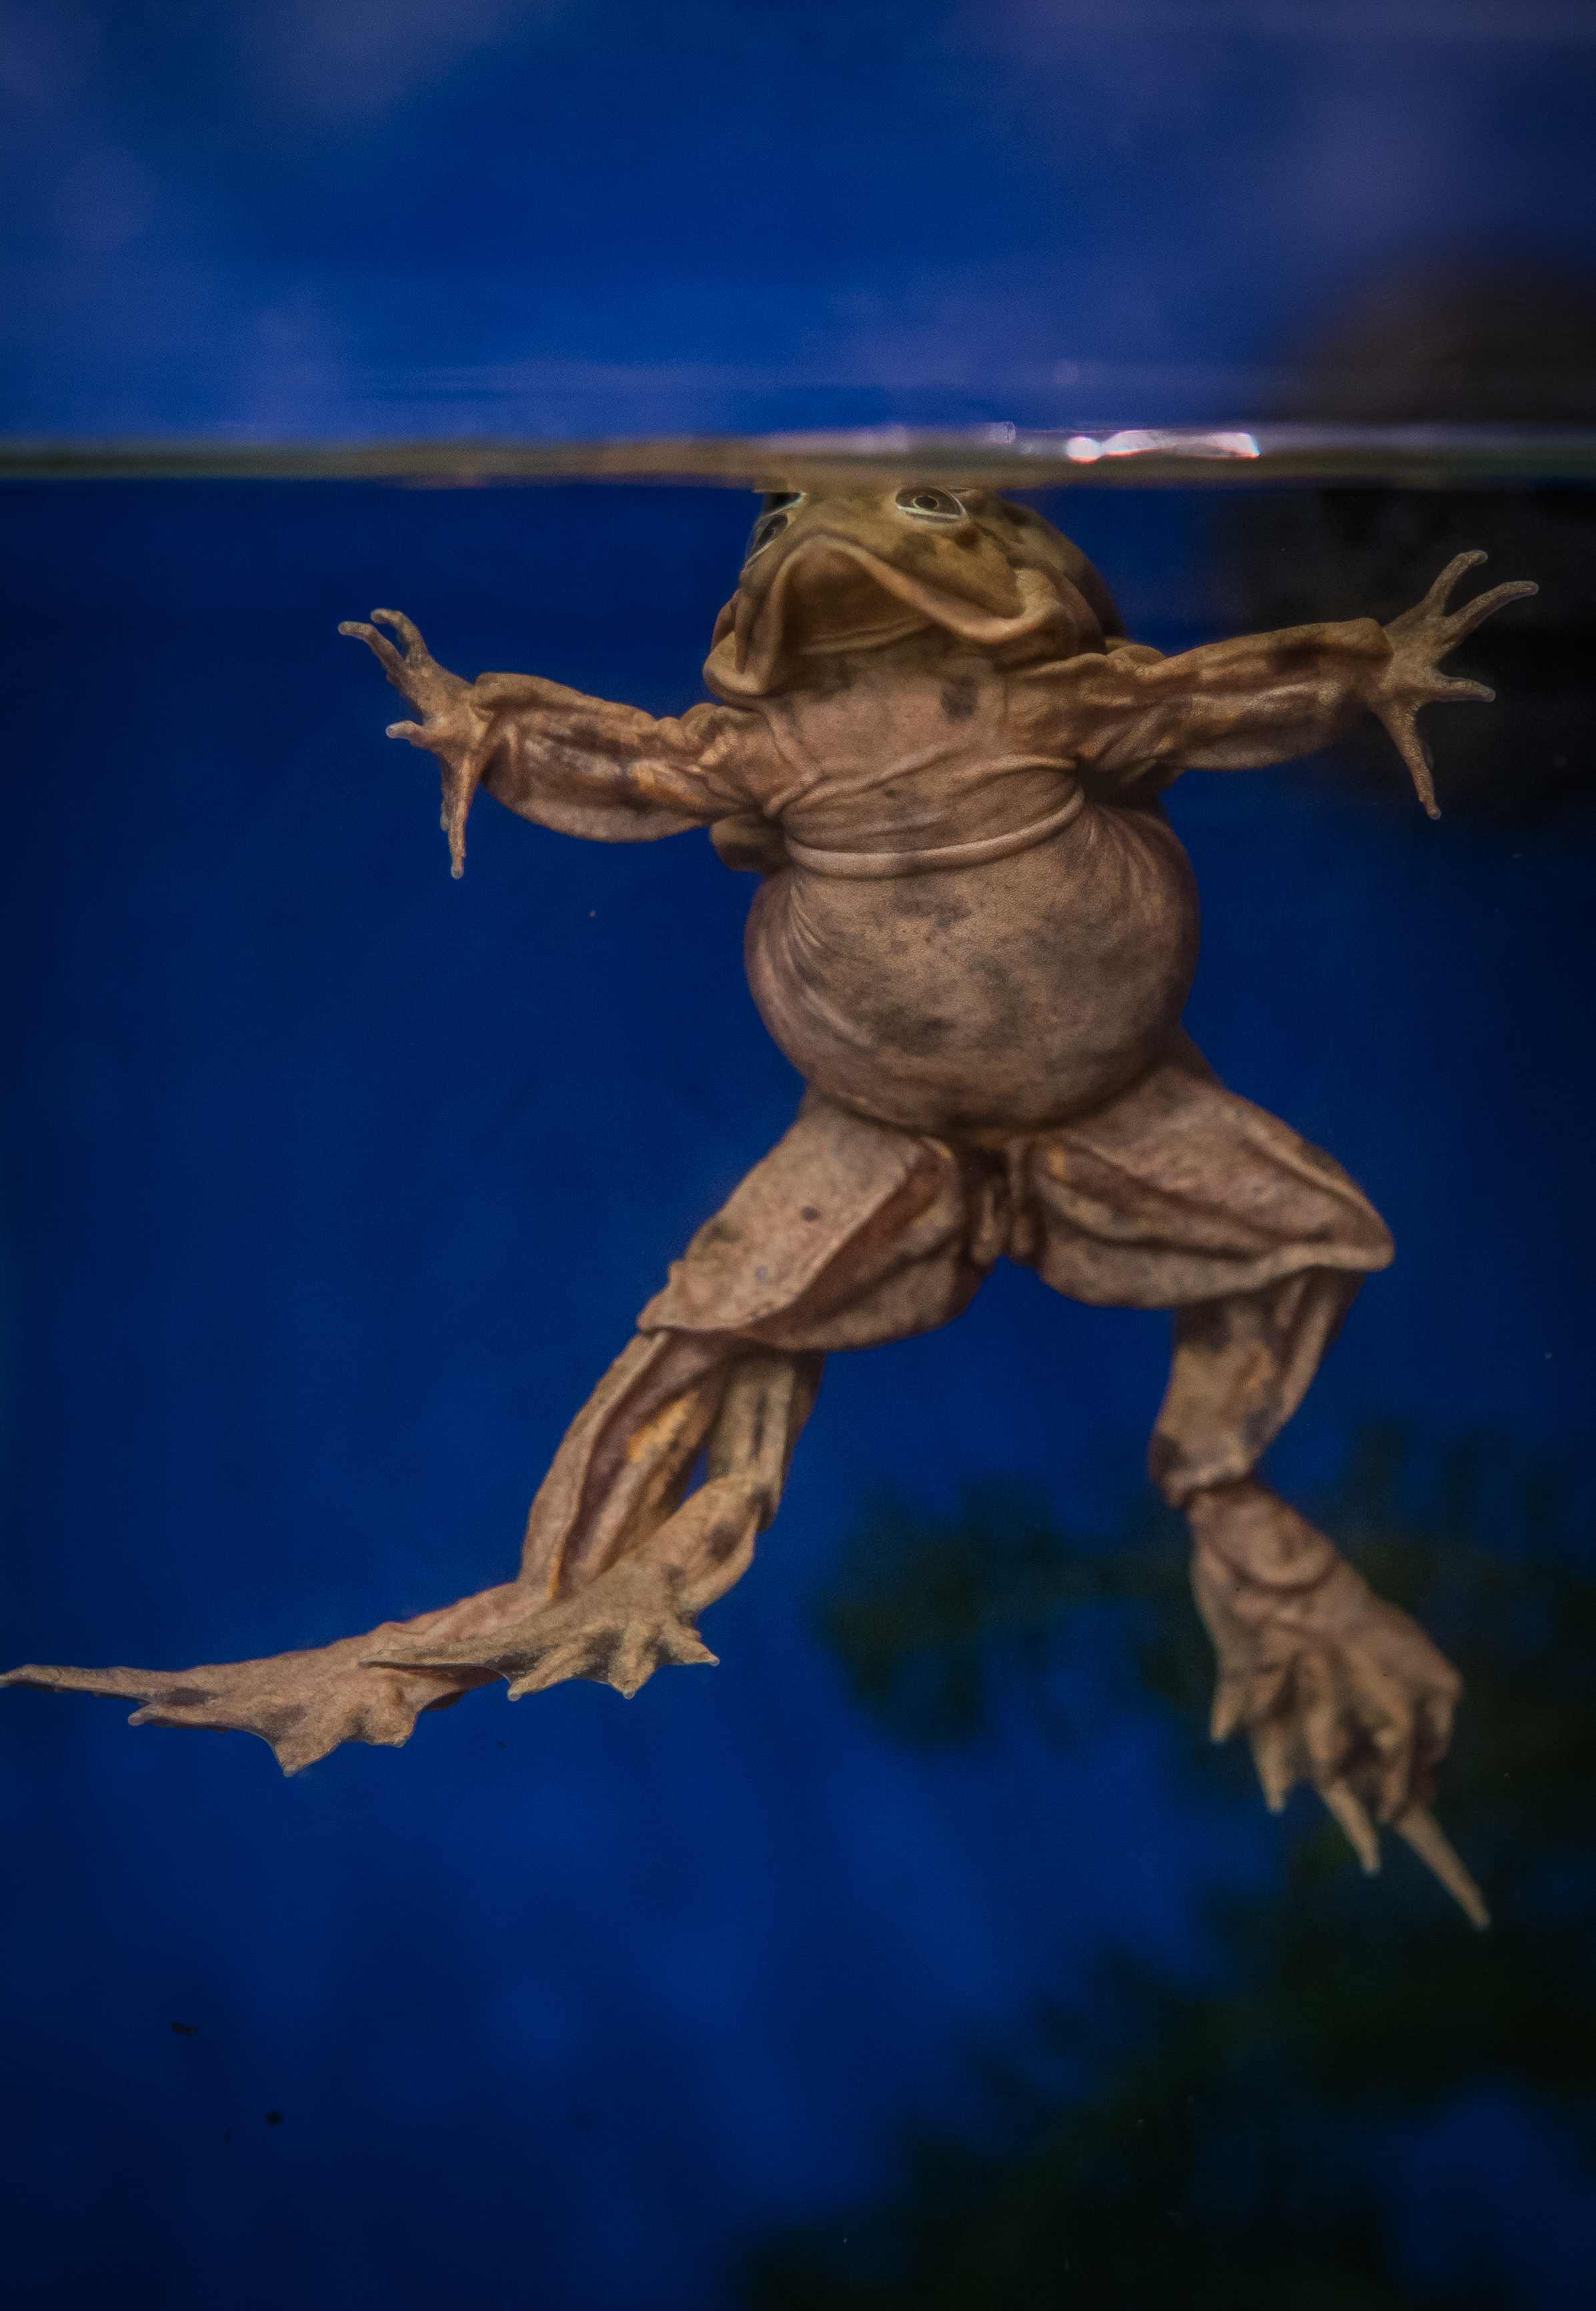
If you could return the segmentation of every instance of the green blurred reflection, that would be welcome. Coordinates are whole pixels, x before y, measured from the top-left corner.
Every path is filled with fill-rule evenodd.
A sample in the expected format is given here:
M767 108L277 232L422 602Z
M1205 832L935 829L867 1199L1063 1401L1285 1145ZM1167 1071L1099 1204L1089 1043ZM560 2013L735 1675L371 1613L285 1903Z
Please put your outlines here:
M761 2311L1018 2311L1067 2305L1141 2311L1391 2311L1417 2304L1473 2311L1514 2299L1514 2274L1478 2254L1427 2284L1409 2267L1392 2145L1402 2130L1471 2092L1507 2090L1553 2123L1587 2165L1596 2159L1596 2015L1589 1919L1595 1884L1596 1575L1580 1565L1556 1480L1485 1439L1457 1445L1415 1512L1414 1452L1395 1431L1366 1435L1323 1521L1382 1591L1419 1615L1466 1673L1469 1698L1438 1810L1491 1902L1495 1930L1476 1936L1408 1854L1389 1845L1383 1878L1365 1882L1331 1822L1299 1793L1283 1827L1284 1865L1267 1887L1230 1893L1210 1919L1212 1962L1201 1984L1167 1978L1131 1952L1110 1954L1082 2002L1038 2017L1028 2045L993 2069L995 2150L921 2137L907 2145L903 2187L889 2202L768 2242L748 2267L747 2300ZM817 1612L857 1701L889 1735L918 1744L970 1743L1024 1709L1059 1722L1054 1689L1095 1662L1123 1706L1163 1719L1197 1794L1226 1806L1257 1806L1243 1752L1212 1753L1202 1740L1210 1664L1187 1599L1179 1521L1149 1512L1108 1544L1077 1542L1027 1490L992 1483L969 1492L958 1519L941 1524L882 1499L860 1520Z

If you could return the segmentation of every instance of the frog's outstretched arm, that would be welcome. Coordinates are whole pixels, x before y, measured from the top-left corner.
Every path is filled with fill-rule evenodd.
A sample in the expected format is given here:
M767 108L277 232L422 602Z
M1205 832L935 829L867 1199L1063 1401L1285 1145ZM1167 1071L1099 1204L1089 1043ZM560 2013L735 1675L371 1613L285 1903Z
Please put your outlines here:
M1185 769L1235 770L1262 767L1315 751L1345 735L1365 710L1377 714L1401 752L1426 810L1436 817L1430 757L1416 729L1417 711L1436 700L1491 700L1493 693L1480 683L1444 676L1436 664L1497 608L1539 590L1530 580L1503 583L1450 613L1445 603L1463 572L1487 558L1476 551L1455 557L1420 603L1383 629L1374 619L1309 625L1204 646L1169 658L1135 644L1041 667L1030 678L1055 709L1051 738L1084 769L1134 780L1164 767L1170 777Z
M449 836L454 874L463 872L466 818L479 784L519 815L559 831L611 842L655 840L746 810L757 803L757 772L778 770L760 719L744 710L704 704L680 719L657 719L637 709L598 700L536 676L487 673L470 685L434 661L418 628L401 613L378 609L371 623L345 622L339 632L367 641L394 685L422 717L389 725L388 735L437 754L444 774L442 823ZM377 630L377 623L391 627L405 644L403 652Z

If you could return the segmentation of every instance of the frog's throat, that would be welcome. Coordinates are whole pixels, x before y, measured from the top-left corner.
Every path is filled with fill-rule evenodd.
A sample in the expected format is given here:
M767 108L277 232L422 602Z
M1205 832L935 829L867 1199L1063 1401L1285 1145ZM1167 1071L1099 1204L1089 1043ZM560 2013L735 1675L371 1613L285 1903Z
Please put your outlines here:
M1023 567L1014 572L1022 606L1013 616L990 613L966 598L924 583L844 535L819 529L804 537L782 561L767 589L759 596L739 589L733 628L739 686L755 693L768 687L781 669L787 592L801 558L819 548L844 554L863 569L885 593L898 600L921 617L978 648L994 648L1034 636L1051 624L1063 627L1072 638L1070 647L1080 648L1083 629L1095 629L1097 623L1088 605L1078 596L1072 604L1062 600L1054 582L1039 571Z

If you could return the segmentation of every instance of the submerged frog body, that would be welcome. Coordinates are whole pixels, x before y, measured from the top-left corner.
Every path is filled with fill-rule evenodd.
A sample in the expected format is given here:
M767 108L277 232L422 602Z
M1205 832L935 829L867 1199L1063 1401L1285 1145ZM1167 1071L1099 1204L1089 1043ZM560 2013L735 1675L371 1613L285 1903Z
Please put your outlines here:
M1271 1805L1309 1780L1373 1869L1380 1820L1399 1830L1481 1923L1480 1897L1427 1810L1460 1682L1414 1621L1381 1600L1254 1469L1302 1397L1364 1278L1392 1257L1379 1216L1333 1160L1221 1085L1180 1027L1199 941L1195 883L1158 797L1183 771L1254 768L1322 748L1370 710L1384 721L1433 813L1429 768L1414 716L1431 699L1490 695L1436 672L1437 659L1525 583L1500 587L1449 613L1463 555L1402 618L1314 625L1164 657L1125 638L1108 593L1081 554L1034 512L980 491L858 484L769 497L704 671L715 701L665 720L532 676L453 676L398 612L352 626L421 716L390 731L438 755L455 873L477 786L541 826L602 841L645 841L707 826L725 863L759 873L746 937L749 980L766 1025L811 1086L792 1130L692 1242L566 1439L532 1509L518 1578L462 1603L316 1651L174 1673L25 1668L9 1680L138 1696L137 1722L244 1727L265 1736L291 1771L347 1739L402 1743L420 1713L502 1676L514 1696L580 1675L632 1692L662 1663L708 1660L696 1618L742 1574L775 1510L828 1353L908 1337L956 1316L1002 1255L1081 1301L1175 1312L1175 1356L1149 1458L1155 1479L1193 1527L1194 1594L1219 1659L1214 1734L1247 1731Z

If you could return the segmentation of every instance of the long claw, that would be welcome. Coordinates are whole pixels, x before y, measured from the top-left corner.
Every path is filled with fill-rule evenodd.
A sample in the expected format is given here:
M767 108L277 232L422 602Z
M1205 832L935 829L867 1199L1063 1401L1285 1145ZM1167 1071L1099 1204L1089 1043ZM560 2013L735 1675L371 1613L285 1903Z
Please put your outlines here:
M1291 1731L1282 1719L1273 1718L1254 1728L1250 1740L1255 1765L1269 1810L1275 1813L1281 1812L1297 1776L1294 1767Z
M1437 1822L1426 1808L1413 1805L1392 1826L1454 1899L1478 1931L1488 1930L1491 1920L1481 1893Z
M464 875L466 844L466 825L473 802L488 759L488 750L482 747L465 758L456 772L445 763L440 824L449 841L452 878L460 879Z
M393 644L371 624L357 621L344 621L338 627L339 634L363 641L381 662L391 683L396 687L403 687L402 677L405 669L405 660Z
M1366 1876L1378 1874L1380 1867L1378 1836L1365 1807L1345 1781L1336 1780L1321 1788L1319 1795L1351 1844Z
M1444 610L1446 600L1465 571L1486 562L1489 557L1482 548L1460 552L1440 572L1418 606L1422 609L1435 608Z
M1510 602L1536 596L1540 589L1534 580L1505 581L1474 597L1456 611L1449 614L1444 622L1444 637L1439 655L1444 655L1486 619Z
M1210 1740L1216 1743L1226 1742L1241 1725L1246 1713L1249 1693L1248 1679L1239 1675L1221 1677L1216 1688L1210 1718Z
M1381 716L1410 774L1418 798L1430 818L1436 821L1441 815L1436 798L1433 776L1433 756L1418 735L1411 709L1395 709Z
M430 656L421 631L404 613L378 607L371 612L372 622L387 625L399 634L407 650L423 657Z
M1450 1745L1459 1696L1455 1691L1429 1691L1420 1700L1415 1747L1416 1767L1420 1775L1427 1773L1445 1757Z

